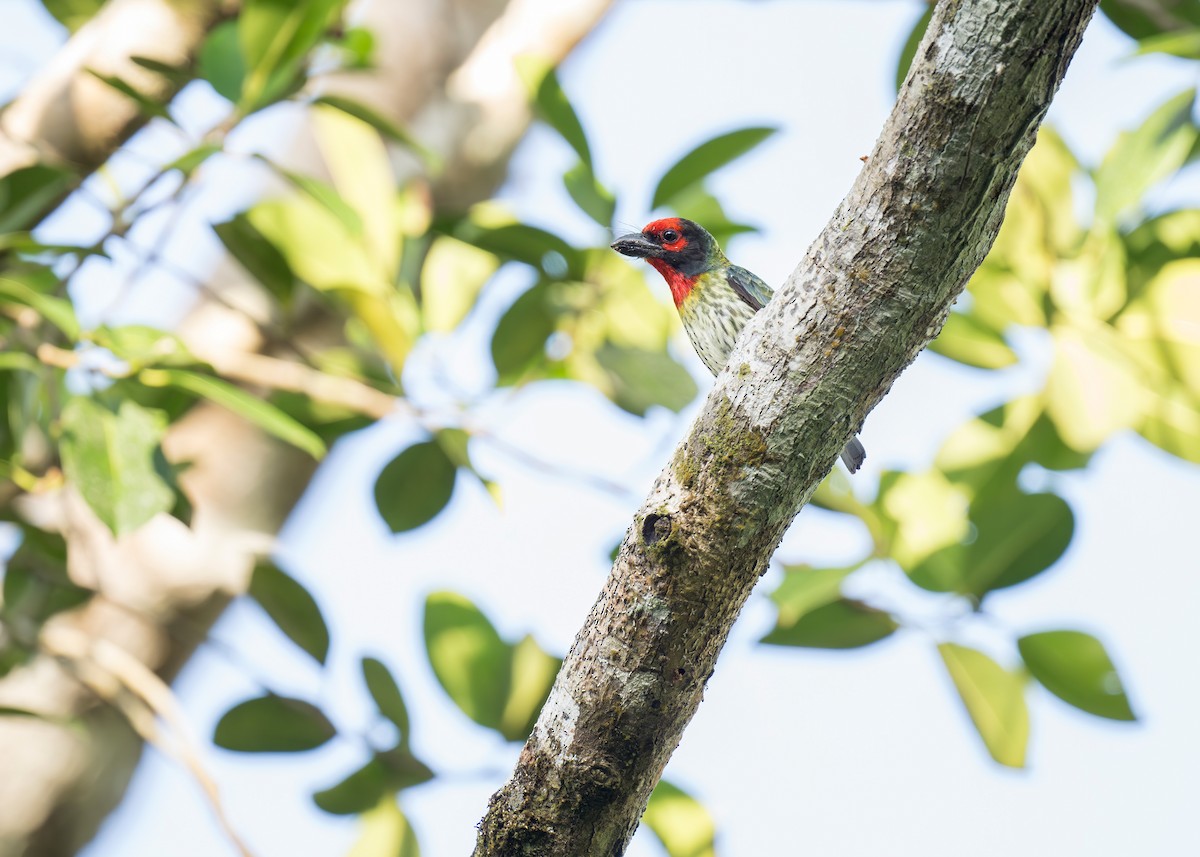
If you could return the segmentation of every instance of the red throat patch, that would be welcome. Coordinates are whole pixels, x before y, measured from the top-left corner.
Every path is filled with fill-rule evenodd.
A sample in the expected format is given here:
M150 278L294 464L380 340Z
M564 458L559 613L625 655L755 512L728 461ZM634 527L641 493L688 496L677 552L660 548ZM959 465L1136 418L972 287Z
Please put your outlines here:
M665 260L657 258L648 258L646 261L662 274L670 289L676 307L680 308L690 293L696 282L696 277L688 277L669 265Z

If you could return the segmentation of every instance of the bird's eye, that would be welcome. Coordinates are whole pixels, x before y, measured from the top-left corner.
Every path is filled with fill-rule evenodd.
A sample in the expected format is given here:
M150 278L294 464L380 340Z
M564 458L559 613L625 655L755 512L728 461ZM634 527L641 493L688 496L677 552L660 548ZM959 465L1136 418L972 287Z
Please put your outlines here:
M672 243L680 237L678 232L673 229L668 229L662 232L661 236L664 242L668 243Z

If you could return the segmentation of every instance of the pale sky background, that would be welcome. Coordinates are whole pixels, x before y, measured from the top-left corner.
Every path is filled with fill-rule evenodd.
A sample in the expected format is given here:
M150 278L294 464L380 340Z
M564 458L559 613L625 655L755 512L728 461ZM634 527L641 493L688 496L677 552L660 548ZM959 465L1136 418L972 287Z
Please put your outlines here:
M738 625L666 776L702 800L718 822L718 854L1051 855L1200 854L1195 808L1200 791L1200 668L1200 587L1195 548L1200 471L1129 434L1108 444L1085 473L1049 476L1076 513L1076 537L1063 561L1033 582L992 596L988 604L1013 633L1075 627L1097 633L1110 649L1142 722L1119 725L1079 713L1037 688L1030 690L1032 729L1028 771L1011 772L991 762L954 692L928 635L907 630L876 646L847 654L761 647L754 642L773 622L766 598L779 573L768 574ZM428 857L468 854L487 798L511 769L518 750L470 723L439 689L425 661L419 618L425 593L448 587L475 600L509 639L530 631L550 651L565 652L605 579L607 555L701 402L679 417L659 410L643 421L623 415L588 388L558 384L535 387L490 414L504 438L572 470L601 474L629 487L625 497L536 473L481 443L472 448L479 467L504 486L502 513L472 481L460 479L452 507L428 528L391 537L375 512L369 489L380 466L416 435L399 420L336 447L286 530L280 557L318 596L334 633L329 672L324 677L250 603L235 606L183 674L176 688L205 743L220 713L259 690L251 676L266 676L276 691L319 697L344 729L362 728L370 709L357 669L361 654L376 654L396 671L414 714L414 750L442 776L401 798ZM778 124L784 131L713 184L732 215L767 227L733 245L730 256L776 285L784 279L852 182L892 103L895 56L921 6L910 2L690 2L623 2L566 64L561 75L590 135L600 177L620 194L619 219L640 227L656 176L683 151L716 133L750 124ZM1049 351L1043 337L1025 333L1016 343L1026 362L1002 373L979 373L926 353L865 423L868 463L854 484L867 494L882 469L926 466L948 432L969 416L1042 383ZM319 813L308 798L361 762L363 751L346 741L303 756L251 757L205 748L233 821L258 855L344 853L356 837L356 822ZM1096 163L1118 128L1131 126L1168 96L1196 83L1195 65L1163 58L1128 59L1133 44L1100 17L1088 33L1049 116L1085 162ZM232 855L194 782L177 766L150 748L124 804L85 855ZM582 239L598 237L561 191L559 175L573 160L565 144L541 128L518 151L504 195L523 217ZM0 98L54 51L62 33L31 0L0 0ZM859 555L866 538L856 525L807 509L784 541L778 560L829 563ZM856 592L920 615L930 609L895 572L880 567L855 580ZM182 116L199 129L220 115L221 103L198 85L185 92ZM212 241L195 225L181 235L177 260L203 272ZM476 334L452 368L460 384L478 383L487 340ZM193 205L198 222L222 219L234 210L226 181ZM246 130L245 144L286 143L287 116L275 115ZM488 296L480 316L490 318L528 280L515 269ZM968 638L1011 663L1010 635L991 632ZM1191 177L1160 199L1200 206L1200 182ZM661 111L650 97L669 79L695 98L690 104L664 93ZM118 275L97 267L81 285L102 292ZM681 338L678 348L706 392L709 376ZM90 215L73 209L54 226L77 234ZM171 282L150 280L157 310L170 305ZM628 851L637 857L662 853L644 831ZM665 301L665 288L655 275L647 282Z

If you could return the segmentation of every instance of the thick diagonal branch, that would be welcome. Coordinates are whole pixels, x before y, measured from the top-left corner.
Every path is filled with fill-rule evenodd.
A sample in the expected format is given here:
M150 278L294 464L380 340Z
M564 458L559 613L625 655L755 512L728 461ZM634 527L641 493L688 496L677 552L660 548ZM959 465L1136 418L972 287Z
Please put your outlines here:
M1012 184L1096 5L1096 0L942 0L884 131L855 185L775 299L755 318L687 436L633 521L604 590L572 647L511 780L493 797L481 825L475 855L620 855L634 831L649 795L695 710L731 626L790 523L834 462L839 451L902 371L939 330L947 311L995 239Z

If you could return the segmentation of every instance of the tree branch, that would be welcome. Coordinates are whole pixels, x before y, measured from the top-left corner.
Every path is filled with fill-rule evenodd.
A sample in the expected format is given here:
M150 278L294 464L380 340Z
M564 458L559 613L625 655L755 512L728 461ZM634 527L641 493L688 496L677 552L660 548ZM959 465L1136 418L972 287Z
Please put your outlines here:
M857 182L782 289L751 324L685 439L633 520L607 584L572 647L510 781L490 799L474 855L623 854L659 776L697 707L730 628L793 518L829 470L843 446L900 373L940 329L948 310L994 241L1014 179L1098 0L942 0L891 115Z

